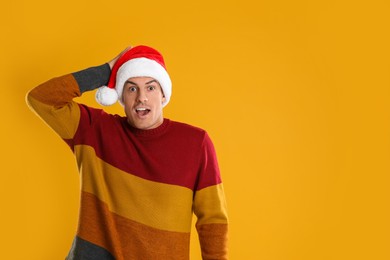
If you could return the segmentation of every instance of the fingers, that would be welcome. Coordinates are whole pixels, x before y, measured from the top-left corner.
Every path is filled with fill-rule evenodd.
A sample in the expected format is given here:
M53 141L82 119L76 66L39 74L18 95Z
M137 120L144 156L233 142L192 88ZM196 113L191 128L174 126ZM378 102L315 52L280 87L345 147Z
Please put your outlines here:
M111 69L112 69L116 61L125 53L133 47L131 46L129 46L123 50L120 54L110 61L108 63Z

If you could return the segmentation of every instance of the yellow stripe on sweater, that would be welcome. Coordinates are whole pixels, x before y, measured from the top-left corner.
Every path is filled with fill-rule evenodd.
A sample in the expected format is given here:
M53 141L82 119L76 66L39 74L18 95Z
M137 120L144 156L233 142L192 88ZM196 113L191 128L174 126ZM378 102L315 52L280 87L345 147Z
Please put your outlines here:
M194 212L198 218L197 225L210 224L216 223L223 224L227 224L227 208L225 199L223 186L221 182L220 184L211 186L200 190L196 191L194 202Z
M187 188L179 186L155 182L144 179L125 172L105 162L97 157L93 148L86 145L75 145L75 152L82 177L82 191L88 192L97 196L100 200L108 205L109 210L121 216L148 226L167 231L186 232L190 232L192 219L192 209L193 191Z
M80 109L77 103L71 102L62 107L54 107L41 102L36 99L31 95L28 95L27 98L28 104L32 110L54 130L61 138L66 139L72 139L77 130L79 124L80 114Z

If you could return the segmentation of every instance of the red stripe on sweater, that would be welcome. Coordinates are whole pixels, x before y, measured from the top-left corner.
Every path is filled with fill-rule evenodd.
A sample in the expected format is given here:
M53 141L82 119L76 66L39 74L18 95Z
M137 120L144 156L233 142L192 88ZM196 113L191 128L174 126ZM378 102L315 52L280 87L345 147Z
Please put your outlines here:
M124 171L148 180L175 185L183 186L193 190L197 190L221 183L217 160L212 142L205 131L189 125L164 119L164 123L156 129L143 131L134 129L127 123L126 118L106 113L102 110L80 105L81 115L79 127L73 140L73 145L88 145L94 148L97 156L108 163Z

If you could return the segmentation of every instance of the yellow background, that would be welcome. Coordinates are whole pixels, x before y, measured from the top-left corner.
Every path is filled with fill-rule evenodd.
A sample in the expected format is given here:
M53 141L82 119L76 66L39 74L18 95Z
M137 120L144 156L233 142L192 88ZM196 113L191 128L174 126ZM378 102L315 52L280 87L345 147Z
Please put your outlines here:
M64 143L26 107L25 93L40 83L54 77L108 61L128 45L146 44L157 48L164 54L173 82L172 102L165 109L165 117L199 126L209 131L216 147L225 185L230 218L230 259L239 260L390 259L390 74L389 1L324 1L218 0L178 1L103 1L99 0L38 1L2 1L0 19L2 38L0 42L1 100L1 183L0 189L1 259L63 259L70 247L77 224L79 183L73 155ZM191 259L200 259L196 233L192 232ZM95 106L93 93L88 93L79 100ZM114 113L123 113L118 105L107 110Z

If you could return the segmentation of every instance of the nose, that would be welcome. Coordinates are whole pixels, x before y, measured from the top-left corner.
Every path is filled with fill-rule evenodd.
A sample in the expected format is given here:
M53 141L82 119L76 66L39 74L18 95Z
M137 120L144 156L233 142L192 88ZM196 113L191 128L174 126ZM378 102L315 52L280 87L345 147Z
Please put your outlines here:
M148 100L147 96L144 90L139 90L137 100L138 98L138 102L143 103L147 102Z

